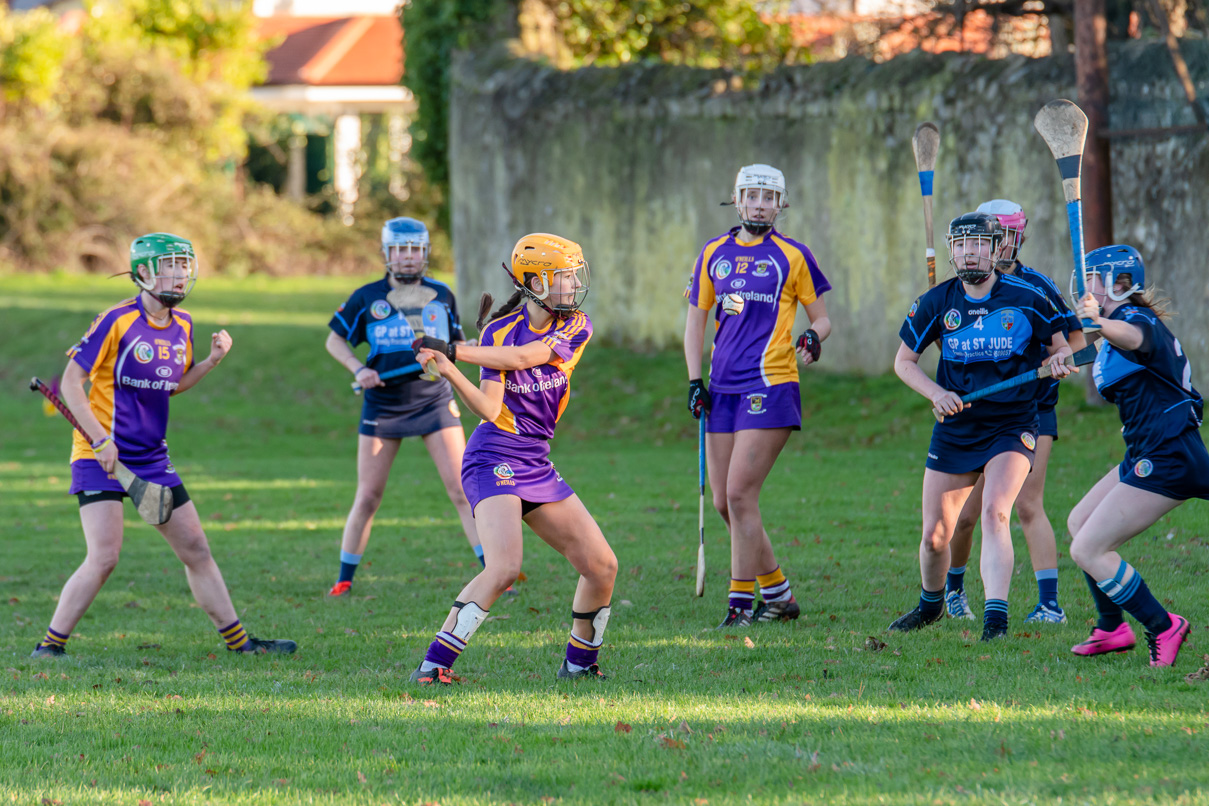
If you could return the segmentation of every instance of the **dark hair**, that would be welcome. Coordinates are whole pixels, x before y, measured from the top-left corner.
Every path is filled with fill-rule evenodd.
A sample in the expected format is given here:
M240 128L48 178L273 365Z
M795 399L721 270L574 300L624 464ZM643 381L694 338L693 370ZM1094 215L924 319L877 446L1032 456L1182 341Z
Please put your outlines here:
M488 316L494 299L490 293L484 292L480 300L478 318L475 325L481 332L484 326L488 322L513 311L520 305L524 293L518 288L499 308Z

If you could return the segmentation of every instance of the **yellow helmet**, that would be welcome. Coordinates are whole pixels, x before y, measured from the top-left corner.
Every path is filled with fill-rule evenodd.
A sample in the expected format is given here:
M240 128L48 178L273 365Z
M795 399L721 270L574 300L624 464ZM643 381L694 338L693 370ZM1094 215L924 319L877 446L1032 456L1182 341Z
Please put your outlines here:
M565 316L579 309L589 292L589 268L583 256L582 247L573 241L549 233L533 233L522 237L512 249L511 267L505 266L515 285L554 316ZM573 273L575 286L573 292L555 292L556 301L552 304L546 303L551 295L556 275L565 272ZM533 290L528 283L532 276L538 277L542 283L540 292Z

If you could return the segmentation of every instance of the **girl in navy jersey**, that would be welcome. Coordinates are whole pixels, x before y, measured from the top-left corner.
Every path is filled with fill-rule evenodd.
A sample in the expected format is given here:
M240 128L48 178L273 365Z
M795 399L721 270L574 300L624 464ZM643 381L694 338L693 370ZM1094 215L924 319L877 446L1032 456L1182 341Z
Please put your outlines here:
M1145 268L1140 254L1131 246L1116 245L1094 250L1085 257L1088 276L1085 296L1077 301L1076 314L1097 324L1104 341L1095 363L1093 377L1100 394L1119 409L1126 449L1124 460L1095 484L1068 516L1068 527L1073 537L1070 556L1082 568L1100 617L1089 638L1071 649L1073 653L1084 656L1129 650L1137 641L1123 617L1126 611L1144 625L1151 666L1172 666L1190 628L1187 618L1167 611L1151 593L1141 576L1116 550L1188 498L1209 499L1209 455L1198 432L1203 416L1203 399L1191 383L1191 368L1179 342L1162 321L1165 312L1145 287Z
M899 333L902 340L895 361L895 371L906 384L926 398L944 419L934 427L923 480L923 526L920 556L922 587L919 605L890 625L890 631L913 631L941 619L949 550L956 520L980 473L985 477L981 518L983 534L981 569L987 597L982 638L985 642L1007 634L1007 600L1014 560L1009 525L1012 505L1031 468L1039 424L1034 384L1008 390L966 407L960 396L1036 368L1030 349L1043 344L1056 378L1070 373L1063 360L1072 353L1060 329L1060 316L1046 296L1033 285L994 270L1005 232L994 214L967 213L950 222L948 244L957 278L936 285L913 304ZM941 350L935 383L917 366L921 352L935 341Z
M359 288L333 315L325 349L350 372L365 391L358 437L356 494L342 534L339 576L328 595L335 597L348 594L367 546L374 517L383 499L390 470L405 438L420 437L432 459L473 551L482 562L482 550L475 530L471 508L460 485L459 473L466 442L457 405L446 381L424 377L411 346L415 338L426 333L450 342L465 342L453 293L447 285L426 276L430 248L428 228L415 218L400 217L386 221L381 232L381 247L386 270L382 279ZM369 351L364 363L355 355L352 348L368 341ZM395 376L382 380L382 373L395 372Z
M822 295L831 288L809 248L773 228L778 214L787 204L784 174L772 166L758 164L741 167L731 196L741 224L707 243L696 261L687 294L691 304L686 319L684 348L689 380L689 410L696 419L707 415L706 457L714 506L728 526L731 540L731 577L727 613L719 628L743 628L755 623L795 620L801 611L773 550L758 503L762 486L790 435L802 426L799 378L795 354L806 366L818 361L832 327ZM715 319L708 391L702 378L702 351L710 312ZM795 342L791 334L799 303L804 307L811 325ZM763 601L755 604L757 586Z
M224 329L212 335L207 359L194 362L192 317L179 306L196 282L197 262L191 241L169 233L150 233L132 242L130 276L139 289L138 295L100 313L82 339L67 352L70 359L62 376L61 399L87 433L74 432L71 460L71 492L77 496L87 550L85 560L65 584L46 635L33 652L34 657L62 656L70 635L116 566L123 541L123 489L112 472L119 460L139 479L168 487L172 491L173 507L169 521L156 527L184 565L192 595L216 626L230 651L294 653L296 644L286 640L261 640L248 635L237 616L221 573L214 561L196 509L172 463L166 441L170 397L190 389L219 364L231 349L232 339Z
M1025 538L1038 587L1038 602L1025 619L1026 623L1065 623L1066 616L1058 601L1057 551L1054 530L1044 508L1044 491L1049 460L1054 443L1058 437L1056 410L1059 380L1047 379L1036 384L1039 425L1032 470L1028 475L1016 499L1015 507ZM1086 346L1081 326L1058 287L1048 276L1020 262L1018 256L1028 221L1021 206L1003 198L981 204L976 211L995 215L1004 229L1005 237L999 253L999 271L1035 285L1062 315L1058 322L1073 352ZM950 568L946 578L945 605L947 614L954 618L975 620L964 587L964 572L972 548L973 536L982 508L983 479L981 475L959 516L950 547ZM1035 342L1029 355L1033 366L1041 365L1045 348Z
M430 337L417 339L417 360L423 365L434 359L440 374L449 380L465 404L483 420L470 437L462 467L462 483L471 504L486 558L484 570L464 587L411 680L421 684L450 684L455 680L450 669L496 600L520 572L523 553L522 522L569 561L580 576L572 604L572 625L564 660L556 675L560 678L603 678L597 660L607 622L618 562L591 514L549 460L549 441L570 398L570 379L592 335L591 321L579 308L588 290L588 268L578 244L555 235L536 233L523 237L513 249L510 274L518 290L489 320L477 346L455 345ZM482 366L478 388L461 373L454 363L456 359Z

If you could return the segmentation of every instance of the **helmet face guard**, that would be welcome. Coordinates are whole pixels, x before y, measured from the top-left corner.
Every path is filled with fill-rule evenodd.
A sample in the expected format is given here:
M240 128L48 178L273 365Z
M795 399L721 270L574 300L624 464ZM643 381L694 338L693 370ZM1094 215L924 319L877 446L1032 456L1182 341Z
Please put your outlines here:
M993 214L975 212L964 214L952 220L947 238L951 264L958 278L965 284L980 285L991 277L999 261L998 252L1004 241L1004 231L997 218Z
M1118 302L1124 301L1134 294L1142 292L1145 287L1145 268L1143 259L1136 249L1127 245L1111 245L1088 252L1085 258L1085 280L1092 275L1099 275L1108 297ZM1129 275L1131 286L1119 295L1115 288L1119 277ZM1077 302L1077 279L1073 270L1070 281L1070 296Z
M406 216L387 220L383 226L381 237L381 249L386 270L399 283L416 283L424 276L427 270L431 247L428 230L424 223Z
M166 233L153 233L137 239L131 244L131 276L136 285L166 307L172 308L180 304L190 293L196 282L199 270L197 260L191 242L181 237ZM159 288L164 280L172 284L169 289ZM184 280L184 288L177 290L176 285ZM144 270L148 277L143 277L139 270Z
M582 248L576 243L555 235L536 233L522 237L513 249L511 269L506 263L503 267L508 273L515 287L521 290L526 297L557 318L566 318L579 309L586 299L590 285L590 271L582 252ZM541 290L535 291L530 284L534 275L540 280ZM570 290L563 290L568 283L570 277Z
M741 168L736 177L731 204L735 205L740 223L745 230L756 235L762 235L771 230L780 211L788 207L786 186L783 173L778 169L766 164L753 164ZM767 212L765 193L772 192L771 212Z

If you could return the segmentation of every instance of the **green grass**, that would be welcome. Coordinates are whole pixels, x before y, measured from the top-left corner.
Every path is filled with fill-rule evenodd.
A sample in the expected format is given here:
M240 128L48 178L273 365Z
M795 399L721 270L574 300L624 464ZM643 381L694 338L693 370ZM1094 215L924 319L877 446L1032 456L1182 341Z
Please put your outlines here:
M559 685L553 678L565 644L574 577L563 559L529 535L521 596L499 603L458 664L466 682L450 690L419 690L406 682L458 590L477 568L427 456L416 440L401 452L352 599L324 599L337 570L339 531L352 498L357 400L322 346L327 318L351 288L347 280L233 281L206 277L189 300L202 343L218 323L232 331L235 349L219 370L174 403L169 440L243 621L254 635L297 639L300 651L290 658L231 658L188 593L181 567L163 541L128 510L122 562L73 636L65 661L35 664L26 657L48 624L60 587L84 555L75 502L67 494L68 429L23 388L30 374L55 375L93 315L128 291L124 280L0 276L0 594L0 803L649 803L1209 803L1209 688L1184 682L1206 648L1209 509L1200 501L1182 507L1124 549L1159 595L1193 620L1194 638L1174 669L1151 670L1142 653L1076 660L1067 649L1085 635L1093 610L1076 570L1063 553L1060 584L1071 625L1036 629L1022 625L1036 592L1022 539L1012 597L1013 638L988 648L952 622L910 638L885 636L884 628L918 596L919 481L931 420L926 404L891 377L865 379L808 373L803 390L806 429L793 438L769 480L762 503L768 528L804 611L801 621L728 636L710 629L723 615L729 553L720 520L709 514L707 596L692 597L696 549L696 430L684 411L681 358L592 345L552 453L613 544L621 566L602 662L612 678L602 684ZM1065 513L1122 452L1115 412L1082 408L1079 388L1069 388L1059 414L1064 433L1050 470L1049 509L1065 548ZM980 610L981 584L970 573L971 596Z

